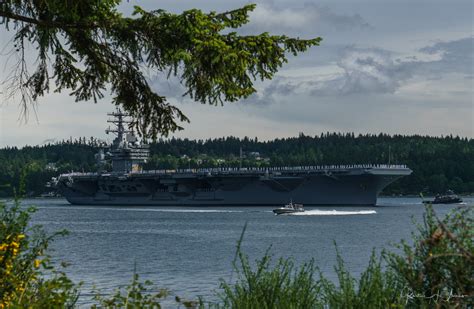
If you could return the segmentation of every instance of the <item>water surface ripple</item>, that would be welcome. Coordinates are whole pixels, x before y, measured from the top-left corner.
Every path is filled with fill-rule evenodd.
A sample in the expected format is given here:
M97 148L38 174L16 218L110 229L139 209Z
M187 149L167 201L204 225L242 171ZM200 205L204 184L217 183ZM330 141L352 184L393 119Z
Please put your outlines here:
M271 207L132 207L71 206L63 199L44 199L24 200L23 205L35 205L38 209L33 218L33 223L42 225L50 232L66 229L70 232L68 236L56 239L52 247L54 260L68 262L67 274L75 281L84 281L80 303L87 304L93 286L106 292L127 284L131 278L135 267L142 280L149 279L159 286L168 288L175 294L188 298L203 296L207 299L213 299L220 279L229 280L231 273L231 266L235 253L236 243L246 222L248 224L242 246L243 251L251 256L251 260L261 257L270 246L274 257L293 257L297 263L313 260L329 278L334 279L333 269L335 258L334 242L336 242L349 270L357 276L366 266L372 249L389 248L391 243L410 238L410 234L414 229L412 218L421 221L424 208L419 198L380 198L377 207L307 207L307 212L290 216L274 216ZM449 205L434 205L440 217L456 206ZM474 198L464 198L468 208L474 203Z

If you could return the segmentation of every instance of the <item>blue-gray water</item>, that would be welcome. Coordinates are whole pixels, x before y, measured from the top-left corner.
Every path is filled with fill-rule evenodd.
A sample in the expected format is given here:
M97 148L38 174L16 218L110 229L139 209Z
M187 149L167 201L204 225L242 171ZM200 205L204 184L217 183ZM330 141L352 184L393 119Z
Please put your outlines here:
M293 257L297 263L314 259L316 263L329 278L334 278L333 268L336 254L334 246L335 241L350 271L357 276L366 266L372 249L390 248L390 244L403 239L410 239L410 233L415 229L411 218L421 221L424 208L419 198L380 198L377 207L311 207L301 216L274 216L271 207L209 207L205 208L167 207L123 207L71 206L63 199L46 199L24 200L23 205L36 205L38 210L33 217L33 224L41 224L50 232L66 229L71 233L54 241L52 254L55 260L71 263L66 272L74 281L84 281L80 303L85 304L90 297L92 286L108 292L129 283L135 266L140 278L152 280L157 286L170 289L172 293L187 298L202 296L207 299L215 299L215 291L218 287L220 278L226 280L230 278L232 262L243 226L248 222L242 248L253 259L261 257L269 246L275 257ZM438 215L442 216L457 206L449 205L434 205ZM474 198L464 198L467 205L474 204Z

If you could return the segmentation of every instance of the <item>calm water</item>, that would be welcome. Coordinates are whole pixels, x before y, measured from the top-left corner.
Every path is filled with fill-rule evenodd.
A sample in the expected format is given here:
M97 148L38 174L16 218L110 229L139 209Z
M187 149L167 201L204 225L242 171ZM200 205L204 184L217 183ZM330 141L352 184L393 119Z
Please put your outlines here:
M269 246L276 257L292 257L298 262L314 260L328 277L334 278L333 267L335 260L334 240L336 242L351 272L356 275L366 267L372 248L380 249L402 239L409 239L413 229L412 218L421 221L424 209L419 198L380 198L378 207L308 207L306 213L292 216L274 216L270 207L221 208L123 207L71 206L65 200L47 199L25 200L23 205L36 205L38 210L33 219L33 224L41 224L50 232L66 228L71 234L55 241L52 254L55 260L70 262L67 272L74 281L83 281L81 304L87 303L93 285L107 292L130 282L135 266L142 279L149 279L159 286L171 289L172 293L189 298L194 298L200 295L212 300L220 278L229 279L237 241L247 221L248 225L243 242L243 250L254 259L260 257ZM456 206L438 205L434 207L441 217ZM467 205L474 205L474 198L464 198Z

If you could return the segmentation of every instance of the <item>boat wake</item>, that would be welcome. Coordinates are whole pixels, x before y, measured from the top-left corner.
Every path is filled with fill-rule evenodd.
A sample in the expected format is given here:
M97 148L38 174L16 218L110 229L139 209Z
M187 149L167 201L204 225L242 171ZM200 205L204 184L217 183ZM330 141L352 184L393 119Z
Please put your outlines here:
M98 211L102 210L107 211L121 211L144 212L159 212L182 213L240 213L244 211L234 210L209 209L172 209L164 208L166 209L160 208L138 208L132 207L134 208L126 207L126 208L118 206L116 207L110 207L94 206L90 207L78 206L66 206L62 207L34 207L40 209L69 209L94 210Z
M374 214L378 213L374 210L368 210L352 211L330 210L320 210L314 209L316 210L307 210L303 212L289 214L289 215L296 216L332 216L351 215L367 215Z
M206 210L200 209L128 209L126 210L133 211L144 211L163 212L184 213L240 213L244 211L241 211L227 210L207 209Z

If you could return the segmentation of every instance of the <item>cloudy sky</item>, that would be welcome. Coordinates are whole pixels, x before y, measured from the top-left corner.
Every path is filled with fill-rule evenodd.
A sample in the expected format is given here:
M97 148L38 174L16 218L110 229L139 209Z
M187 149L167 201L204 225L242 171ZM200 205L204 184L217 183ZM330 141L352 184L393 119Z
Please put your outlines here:
M220 137L229 135L257 137L261 139L295 136L300 132L313 135L328 131L364 133L443 135L451 134L474 138L474 66L473 1L410 0L360 0L294 1L254 1L258 7L251 15L251 23L240 29L242 33L268 32L308 38L319 36L323 37L322 44L295 58L291 58L273 80L257 84L258 93L246 100L217 107L196 103L182 96L184 90L177 80L165 80L159 74L149 76L153 86L181 108L192 121L174 136L194 138ZM90 102L75 103L68 93L47 95L38 101L36 117L30 113L27 124L19 119L20 111L17 98L6 102L2 96L0 108L0 147L42 144L48 140L58 140L69 137L90 136L105 138L106 113L113 109L108 95L97 104ZM249 2L243 1L193 1L187 0L137 1L131 0L121 5L122 12L129 13L136 4L148 9L161 8L175 12L197 7L207 11L221 11L236 8ZM2 54L0 58L0 78L4 80L8 73L7 57ZM4 46L12 35L1 29L0 43Z

